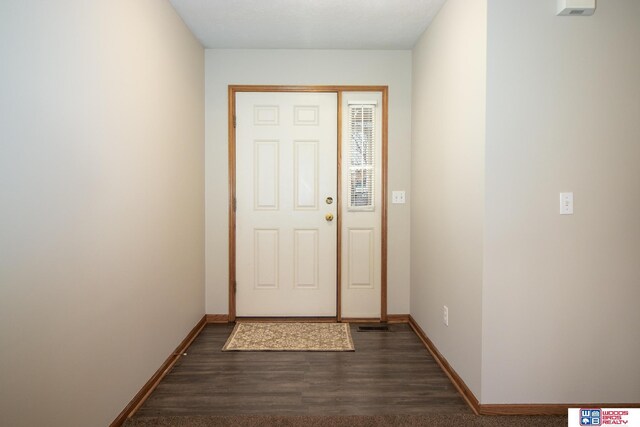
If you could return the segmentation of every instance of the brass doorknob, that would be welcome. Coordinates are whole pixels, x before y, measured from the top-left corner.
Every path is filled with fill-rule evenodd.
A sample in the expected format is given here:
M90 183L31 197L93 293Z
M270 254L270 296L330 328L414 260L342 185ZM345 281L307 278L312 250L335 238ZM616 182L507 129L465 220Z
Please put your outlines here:
M329 222L333 220L334 219L334 215L330 213L328 213L325 215L325 219Z

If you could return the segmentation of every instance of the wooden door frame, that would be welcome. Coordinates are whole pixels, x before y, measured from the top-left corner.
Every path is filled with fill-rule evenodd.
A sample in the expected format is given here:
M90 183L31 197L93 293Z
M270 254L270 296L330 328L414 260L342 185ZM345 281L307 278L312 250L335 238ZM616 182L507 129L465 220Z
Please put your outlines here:
M380 321L384 322L388 321L387 304L387 224L388 192L388 86L315 86L245 85L228 85L228 158L229 180L228 186L229 194L228 210L229 214L229 240L228 244L229 256L229 322L236 321L236 168L236 122L235 118L236 98L236 93L243 92L292 92L337 93L337 138L337 174L338 178L337 199L337 240L336 315L335 320L339 322L343 321L341 313L341 249L342 203L341 199L342 181L341 167L342 159L342 92L380 92L382 96L382 184L381 193L382 197L381 228L381 312Z

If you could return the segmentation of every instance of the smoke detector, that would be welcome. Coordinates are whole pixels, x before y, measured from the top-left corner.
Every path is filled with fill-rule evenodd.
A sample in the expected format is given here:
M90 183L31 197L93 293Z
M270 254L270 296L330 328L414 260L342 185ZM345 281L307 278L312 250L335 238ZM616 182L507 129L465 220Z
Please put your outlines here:
M558 0L558 5L557 16L590 16L594 14L596 7L596 0Z

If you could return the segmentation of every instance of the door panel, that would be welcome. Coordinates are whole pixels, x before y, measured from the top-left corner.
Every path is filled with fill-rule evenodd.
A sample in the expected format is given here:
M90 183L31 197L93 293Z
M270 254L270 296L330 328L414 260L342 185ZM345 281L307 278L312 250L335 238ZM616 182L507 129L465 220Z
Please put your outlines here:
M382 279L381 267L382 239L381 227L383 206L382 191L382 111L380 107L382 103L382 96L380 92L344 92L342 98L343 119L342 124L342 197L343 203L342 224L342 295L342 317L377 318L381 317Z
M362 229L349 227L348 246L349 250L347 259L349 264L346 266L348 273L348 280L347 287L350 289L374 289L375 285L375 275L374 271L375 263L375 249L374 228ZM374 310L378 307L373 306Z
M260 230L256 229L254 232L254 240L255 274L254 281L256 289L277 289L279 282L279 229L265 230Z
M318 272L320 260L319 255L318 239L319 229L313 229L305 230L297 229L294 232L294 252L295 256L294 269L294 287L298 289L303 289L318 288Z
M318 149L319 141L294 141L294 186L295 184L294 192L295 196L294 207L297 210L318 210Z
M277 210L279 207L279 190L280 186L279 171L279 141L262 141L258 140L254 142L254 169L253 174L254 178L255 210Z
M337 217L336 203L325 203L326 197L337 198L337 95L333 93L306 93L242 92L236 94L236 309L237 316L336 316L336 285L337 221L325 221L326 213Z

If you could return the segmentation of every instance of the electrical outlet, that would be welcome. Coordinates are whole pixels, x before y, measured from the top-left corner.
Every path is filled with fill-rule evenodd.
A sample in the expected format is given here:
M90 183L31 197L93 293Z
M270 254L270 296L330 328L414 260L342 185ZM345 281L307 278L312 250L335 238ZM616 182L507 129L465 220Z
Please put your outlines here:
M448 308L445 304L445 306L443 306L443 323L446 325L444 326L448 326L449 321L449 317Z

